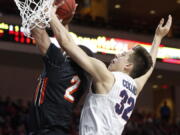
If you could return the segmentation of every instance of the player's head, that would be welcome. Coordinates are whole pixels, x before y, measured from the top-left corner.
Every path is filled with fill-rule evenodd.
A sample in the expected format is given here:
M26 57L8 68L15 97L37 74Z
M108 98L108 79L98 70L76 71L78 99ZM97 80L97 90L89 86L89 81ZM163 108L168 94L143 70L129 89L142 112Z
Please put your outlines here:
M111 71L120 71L129 74L132 78L136 78L141 76L142 75L143 75L149 70L152 65L152 60L151 56L144 47L138 45L138 46L135 47L127 51L125 51L121 53L116 55L116 56L111 62L108 68Z

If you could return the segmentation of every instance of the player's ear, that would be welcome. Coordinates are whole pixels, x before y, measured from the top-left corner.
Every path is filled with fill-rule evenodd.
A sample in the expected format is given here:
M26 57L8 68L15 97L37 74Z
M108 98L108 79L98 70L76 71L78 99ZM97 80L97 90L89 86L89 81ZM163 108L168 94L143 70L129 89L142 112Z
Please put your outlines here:
M127 63L126 65L125 63L124 70L128 72L132 70L133 66L133 63Z

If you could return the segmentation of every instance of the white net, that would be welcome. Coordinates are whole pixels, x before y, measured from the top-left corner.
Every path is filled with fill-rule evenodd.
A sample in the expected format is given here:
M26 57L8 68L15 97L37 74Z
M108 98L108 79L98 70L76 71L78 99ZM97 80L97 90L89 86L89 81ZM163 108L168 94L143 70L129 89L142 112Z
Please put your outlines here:
M35 27L44 28L49 27L49 22L51 18L50 17L50 11L52 6L52 2L53 4L54 0L14 0L17 6L20 11L20 15L22 18L22 24L24 31L25 36L30 37L31 37L31 30Z

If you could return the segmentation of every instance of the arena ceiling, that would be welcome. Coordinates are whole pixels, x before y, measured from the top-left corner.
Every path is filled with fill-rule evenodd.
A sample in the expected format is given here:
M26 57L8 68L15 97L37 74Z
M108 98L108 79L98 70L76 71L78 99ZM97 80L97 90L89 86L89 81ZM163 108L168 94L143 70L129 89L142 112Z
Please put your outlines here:
M123 22L121 23L132 25L136 25L137 27L146 26L152 27L156 26L160 19L163 17L167 18L168 14L171 14L173 17L173 21L174 29L177 28L179 29L180 25L180 0L110 0L108 1L112 4L109 4L111 10L110 10L112 18L115 18L120 21L117 22ZM117 6L119 3L120 7L119 9L115 8L115 4Z
M110 0L108 1L112 4L110 5L109 5L113 13L115 11L117 16L119 14L123 16L119 16L120 18L123 17L127 19L128 20L132 20L136 19L145 20L143 21L147 23L150 21L148 20L153 20L154 18L158 18L165 17L169 14L172 14L173 17L175 22L180 22L180 0ZM119 9L114 8L117 4L121 5Z

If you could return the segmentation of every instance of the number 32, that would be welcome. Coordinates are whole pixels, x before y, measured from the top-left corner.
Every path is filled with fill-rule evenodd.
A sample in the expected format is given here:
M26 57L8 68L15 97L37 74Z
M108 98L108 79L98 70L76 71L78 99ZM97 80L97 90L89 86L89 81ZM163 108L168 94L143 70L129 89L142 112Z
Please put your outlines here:
M120 104L116 103L115 108L116 113L119 115L123 114L121 115L123 116L121 116L126 122L129 118L128 114L133 110L135 105L134 100L134 98L130 97L128 97L128 95L126 91L127 90L123 90L123 92L122 90L119 96L122 97L122 102L121 100ZM127 102L130 106L126 108L124 108L124 106Z

